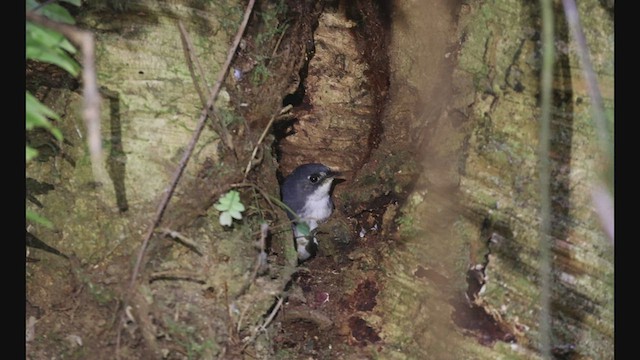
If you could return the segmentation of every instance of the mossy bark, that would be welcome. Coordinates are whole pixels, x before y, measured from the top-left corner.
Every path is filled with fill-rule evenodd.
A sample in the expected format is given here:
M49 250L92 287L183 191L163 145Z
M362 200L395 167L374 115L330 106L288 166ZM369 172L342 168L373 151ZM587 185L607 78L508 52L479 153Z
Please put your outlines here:
M540 291L538 283L539 201L538 168L539 95L540 23L538 4L514 1L466 2L459 7L457 39L445 46L428 48L438 55L424 54L431 35L452 31L438 22L417 22L445 3L436 1L423 5L396 1L399 21L394 24L393 72L400 88L410 83L418 88L427 115L439 98L427 73L451 56L457 60L451 77L449 97L437 118L423 118L430 130L426 138L424 170L401 212L399 231L402 246L384 261L390 277L376 313L383 314L383 338L388 345L381 354L395 358L538 358ZM569 35L560 4L556 4L556 58L552 131L552 236L553 240L552 335L553 355L613 359L613 248L601 230L592 203L591 192L601 167L593 153L597 151L588 95L573 41ZM607 10L594 1L580 3L580 12L608 113L613 113L613 22ZM488 329L456 322L461 311L453 303L467 296L498 324L499 338ZM481 275L479 294L466 295L468 270ZM415 34L430 34L423 39ZM401 46L411 40L413 46Z

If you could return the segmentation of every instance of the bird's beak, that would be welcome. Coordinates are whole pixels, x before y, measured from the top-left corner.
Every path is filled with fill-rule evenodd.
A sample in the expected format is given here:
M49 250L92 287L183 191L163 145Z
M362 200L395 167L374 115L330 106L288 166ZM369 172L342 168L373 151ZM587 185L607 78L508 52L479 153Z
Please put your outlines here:
M327 175L328 178L337 179L345 179L342 173L338 171L336 171L330 170Z
M340 172L331 170L328 174L327 178L330 179L335 184L345 181L346 181L346 177Z

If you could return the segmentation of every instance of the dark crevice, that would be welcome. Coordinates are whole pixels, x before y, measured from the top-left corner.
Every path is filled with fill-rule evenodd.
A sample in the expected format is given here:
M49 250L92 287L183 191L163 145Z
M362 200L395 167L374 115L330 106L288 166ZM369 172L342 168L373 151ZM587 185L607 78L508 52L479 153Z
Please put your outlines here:
M288 17L294 16L298 31L299 42L304 44L304 62L298 71L298 83L295 90L285 96L282 101L283 106L290 105L294 106L294 112L309 114L313 112L313 104L309 103L308 91L306 82L310 71L310 60L315 56L316 46L314 35L319 23L318 19L321 14L316 8L328 11L344 11L345 17L357 24L350 31L360 55L358 60L366 64L364 88L366 94L371 95L373 107L369 110L368 121L367 145L363 147L353 170L356 171L369 161L372 151L380 145L384 129L382 121L382 116L387 104L390 82L389 57L387 53L390 38L391 18L393 8L391 0L365 1L358 1L352 2L344 2L334 1L314 3L308 1L295 3L289 2L290 10ZM284 138L293 134L292 129L296 119L292 119L282 123L274 125L273 133L275 137L272 150L276 159L281 163L283 150L280 145ZM313 6L314 12L308 13Z
M492 346L497 341L503 341L509 343L516 343L515 335L511 333L507 324L500 321L493 316L482 306L478 305L477 301L479 296L486 284L486 280L485 271L489 264L489 256L491 253L491 243L503 242L504 238L498 229L502 226L493 223L486 217L482 223L481 237L485 242L487 250L482 263L472 265L466 274L467 288L463 296L458 296L451 299L450 304L454 307L454 311L452 315L452 320L468 334L475 337L481 345Z
M369 68L364 72L367 77L367 86L374 99L374 113L368 139L368 152L361 163L364 164L369 160L372 150L377 149L381 141L384 131L382 116L387 104L390 82L388 47L390 38L390 31L392 20L393 4L392 0L383 0L371 1L357 0L346 2L346 17L356 23L353 32L359 51Z
M280 162L282 157L282 153L281 149L279 145L281 140L288 136L295 134L294 128L293 126L300 120L297 118L291 118L293 119L282 120L274 123L272 127L272 133L274 136L274 141L272 145L272 150L275 158L277 162ZM283 180L283 176L279 168L277 171L277 174L278 181L280 184Z
M511 88L515 91L519 93L524 92L525 88L521 81L523 76L523 71L519 68L518 64L522 51L524 45L526 41L525 39L521 39L520 43L514 54L511 64L507 68L505 72L504 82Z
M452 319L456 325L462 328L467 335L474 336L481 345L488 346L493 346L496 341L502 341L508 343L515 343L516 339L513 334L505 330L504 325L494 319L483 307L473 304L468 303L465 299L458 298L450 300L450 304L455 308L452 314Z
M378 343L381 339L377 331L367 323L367 321L359 317L355 316L349 319L348 324L351 334L357 345L361 346L365 346L369 343Z
M305 44L305 60L302 67L298 73L300 81L298 86L295 92L290 94L286 95L283 100L282 106L285 107L288 105L295 107L302 105L305 98L306 90L304 85L304 81L307 77L309 68L309 62L313 57L315 53L315 45L312 37Z

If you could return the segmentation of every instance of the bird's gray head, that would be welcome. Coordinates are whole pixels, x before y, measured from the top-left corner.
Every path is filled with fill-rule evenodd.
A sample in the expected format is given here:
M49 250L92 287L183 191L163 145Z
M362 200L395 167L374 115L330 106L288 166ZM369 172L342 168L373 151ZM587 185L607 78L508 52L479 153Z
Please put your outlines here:
M333 203L330 196L332 181L341 174L332 170L326 166L318 163L312 163L299 166L288 176L284 180L281 186L281 193L283 202L289 207L291 211L287 210L288 218L296 223L305 222L308 226L310 231L315 229L319 223L323 222L331 215L333 208ZM310 256L308 245L308 239L294 226L299 257L302 261ZM317 246L317 241L314 237L314 242Z

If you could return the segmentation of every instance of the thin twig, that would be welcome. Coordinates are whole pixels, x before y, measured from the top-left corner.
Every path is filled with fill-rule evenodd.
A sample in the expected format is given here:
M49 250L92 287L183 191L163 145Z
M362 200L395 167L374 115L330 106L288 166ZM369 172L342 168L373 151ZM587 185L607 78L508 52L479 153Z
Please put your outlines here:
M262 332L266 330L267 327L271 322L280 309L282 305L284 300L284 296L281 296L278 301L278 302L271 312L267 319L265 319L264 323L258 328L248 341L244 344L243 349L243 350L256 340L257 336Z
M188 53L190 54L189 59L191 57L196 66L198 70L201 81L204 87L208 93L211 93L211 88L208 84L206 80L206 73L199 59L196 54L194 45L183 24L180 20L178 24L180 29L182 40L186 43ZM203 100L203 107L205 103Z
M574 0L562 0L563 6L568 25L576 42L579 56L584 76L586 80L588 92L591 100L592 116L598 137L601 157L603 155L605 164L603 178L606 186L596 185L596 189L592 195L594 200L596 211L599 216L604 229L612 244L614 243L614 203L612 190L607 191L607 188L612 189L614 184L613 177L613 150L611 145L613 142L610 136L604 113L603 99L599 90L597 79L590 58L585 37L580 24L579 14Z
M282 32L275 45L271 55L271 58L274 58L277 51L285 34L286 34L286 31L288 28L287 24L285 24L284 28L282 31Z
M551 245L552 239L550 235L551 223L550 176L550 166L549 155L553 76L554 56L554 23L553 4L551 0L540 0L542 19L542 46L541 99L541 113L539 147L540 215L539 243L540 255L540 285L541 293L540 298L541 304L539 328L540 352L543 358L551 359L551 320L550 307L551 285Z
M248 163L246 167L244 177L243 179L246 180L248 174L251 169L256 155L259 147L266 136L274 121L277 117L285 113L291 109L292 105L290 104L276 112L271 118L267 125L263 131L256 145L255 146Z
M272 201L277 199L274 198L270 195L263 189L257 185L252 183L238 183L234 184L231 184L231 188L249 187L253 188L259 192L268 203L270 206L272 211L275 211L275 207Z
M195 73L194 66L194 60L195 56L193 46L189 36L181 21L178 22L178 27L180 31L180 36L183 47L183 51L192 80L196 91L201 101L202 106L206 108L206 102L207 100L200 86L200 83L197 78ZM205 89L206 89L207 93L211 93L211 90L207 84L203 73L201 72L200 77ZM208 112L210 110L207 108ZM198 70L202 71L202 69Z
M615 218L614 209L614 200L611 193L609 192L604 184L598 183L592 190L592 201L597 212L604 230L612 244L614 244L614 222Z
M266 330L266 328L271 322L281 307L283 303L285 297L281 296L278 302L273 310L269 316L260 328L260 332Z
M116 360L120 360L120 352L121 344L122 332L120 331L116 331L116 347L115 354ZM120 311L118 308L116 312L113 320L117 320L118 316L118 314ZM122 318L121 320L121 324L125 324L124 320ZM123 326L119 327L122 328L122 327Z
M154 282L160 280L185 281L194 282L200 284L204 284L207 282L203 279L194 274L174 272L172 271L162 271L151 274L149 282Z
M96 71L95 66L95 41L93 33L88 31L82 30L70 25L54 21L44 16L35 13L35 11L30 11L26 13L26 20L43 26L55 31L59 32L80 48L82 55L83 111L83 117L87 131L88 137L87 141L91 158L93 175L97 182L102 183L107 183L108 179L102 161L102 149L100 115L100 97L97 85Z
M593 119L596 127L602 154L607 155L607 162L614 158L611 152L610 144L612 143L604 115L603 104L603 100L598 85L597 79L591 62L587 45L584 33L580 24L579 14L574 0L562 0L564 10L567 22L577 45L578 53L582 66L583 73L586 79L588 92L591 100Z
M163 228L164 229L159 229L162 234L166 236L170 237L198 254L198 255L203 256L202 252L194 241L185 236L178 232L169 229Z
M256 261L252 275L243 285L234 298L237 299L245 293L251 286L257 277L261 270L265 268L267 264L266 244L266 240L269 230L269 225L266 223L261 223L260 238L258 244L260 251L257 256ZM238 326L238 331L240 326L240 320Z
M237 155L231 137L220 116L217 116L213 107L206 107L207 102L199 84L201 82L206 91L210 94L212 90L208 85L206 81L205 73L199 60L196 55L194 46L185 28L180 20L178 24L186 60L194 86L200 98L202 106L206 108L210 119L219 133L223 144L233 152L235 158L237 159ZM201 81L199 82L195 73L194 66L193 67L194 62L198 70Z

